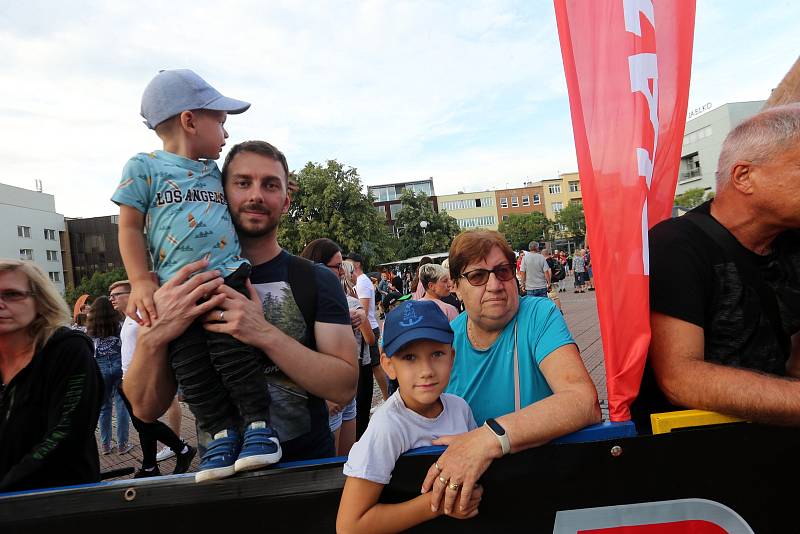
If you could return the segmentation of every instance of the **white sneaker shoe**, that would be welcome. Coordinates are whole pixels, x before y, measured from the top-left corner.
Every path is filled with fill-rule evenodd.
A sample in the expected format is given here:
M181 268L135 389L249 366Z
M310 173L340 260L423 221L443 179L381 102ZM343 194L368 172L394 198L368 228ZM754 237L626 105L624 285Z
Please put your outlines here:
M174 456L176 454L169 447L165 446L157 453L156 458L157 462L165 460Z

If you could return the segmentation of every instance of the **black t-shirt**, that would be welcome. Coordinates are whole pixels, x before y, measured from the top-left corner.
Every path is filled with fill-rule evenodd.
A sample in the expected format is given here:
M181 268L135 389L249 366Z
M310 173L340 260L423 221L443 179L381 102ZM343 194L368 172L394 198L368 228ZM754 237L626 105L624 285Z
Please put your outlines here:
M288 377L277 366L273 365L266 369L269 392L271 397L270 414L271 423L278 434L283 448L283 461L314 458L324 456L314 444L322 443L324 448L325 438L330 436L327 407L323 400L307 392ZM252 267L250 280L260 297L266 319L286 334L304 344L309 345L307 327L288 282L289 278L290 255L284 250L275 259ZM315 322L350 325L349 307L339 281L329 268L316 263L313 267L317 291Z
M99 461L94 431L97 424L103 392L103 379L95 361L92 342L84 333L62 327L54 333L42 349L35 354L30 363L5 386L0 386L0 492L99 482Z
M774 329L763 309L753 280L742 276L737 269L734 258L727 257L724 249L688 219L677 218L661 222L650 230L650 309L702 327L705 334L704 360L724 365L752 369L781 376L785 375L789 353L782 349ZM763 281L773 289L777 299L783 334L788 338L800 330L800 234L796 231L786 231L775 239L771 254L761 256L741 247L744 256L760 274ZM649 414L678 409L669 403L659 389L648 360L643 378L639 397L632 407L632 415L640 432L649 428ZM710 215L710 201L693 210L700 213Z

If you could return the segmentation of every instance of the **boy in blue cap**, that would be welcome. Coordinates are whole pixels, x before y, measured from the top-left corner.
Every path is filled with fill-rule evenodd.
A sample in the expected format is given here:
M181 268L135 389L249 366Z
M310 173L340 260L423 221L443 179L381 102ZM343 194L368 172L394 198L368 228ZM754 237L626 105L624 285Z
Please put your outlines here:
M398 456L411 449L431 445L432 440L442 436L464 433L477 428L469 406L462 398L443 392L448 384L455 354L452 347L453 333L445 315L433 301L406 301L385 316L381 365L389 377L398 381L399 387L375 413L362 437L352 448L344 468L347 478L341 500L337 520L337 531L375 533L403 531L443 513L443 506L435 513L431 509L429 492L406 502L397 504L378 504L383 485L389 482ZM476 516L482 490L476 487L469 505L465 510L453 510L451 516L464 519Z
M112 198L120 206L119 243L126 270L132 286L127 315L147 327L157 316L152 296L159 284L150 276L147 259L148 249L160 284L169 279L185 264L202 259L208 260L208 269L221 272L227 285L249 297L247 282L251 267L240 255L239 241L228 211L220 172L214 160L218 159L228 134L224 126L228 114L242 113L250 107L249 103L223 96L193 71L183 69L161 71L147 86L142 97L141 112L146 124L163 142L163 151L136 154L125 165L121 181ZM269 424L269 399L264 371L267 361L263 354L227 335L205 332L199 319L169 346L169 359L179 385L201 429L213 436L201 461L196 481L212 480L275 463L282 457L278 437ZM218 320L225 320L221 311Z

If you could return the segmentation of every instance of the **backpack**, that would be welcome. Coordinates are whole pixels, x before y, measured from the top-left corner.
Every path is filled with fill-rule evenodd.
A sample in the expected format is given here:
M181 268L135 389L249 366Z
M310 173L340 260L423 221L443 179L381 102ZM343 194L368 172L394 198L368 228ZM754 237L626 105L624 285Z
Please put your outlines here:
M552 258L548 258L547 262L551 270L551 281L557 282L563 280L565 277L565 272L562 265L559 261Z
M314 325L316 316L317 298L317 288L314 270L314 264L304 258L289 254L288 282L295 301L304 319L306 326L307 337L305 345L312 350L316 350L316 341L314 333Z

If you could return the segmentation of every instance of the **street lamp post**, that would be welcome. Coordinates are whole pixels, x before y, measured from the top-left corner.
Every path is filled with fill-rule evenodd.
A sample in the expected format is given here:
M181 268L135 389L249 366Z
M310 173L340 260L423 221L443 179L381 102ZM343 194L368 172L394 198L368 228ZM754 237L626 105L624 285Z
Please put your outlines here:
M428 221L424 220L423 220L421 221L420 222L420 227L421 227L423 231L423 235L425 235L426 229L428 225Z

